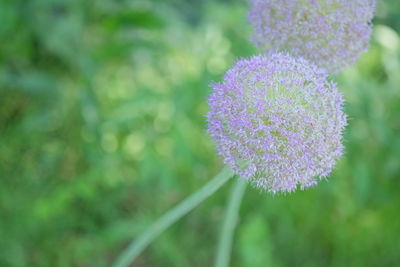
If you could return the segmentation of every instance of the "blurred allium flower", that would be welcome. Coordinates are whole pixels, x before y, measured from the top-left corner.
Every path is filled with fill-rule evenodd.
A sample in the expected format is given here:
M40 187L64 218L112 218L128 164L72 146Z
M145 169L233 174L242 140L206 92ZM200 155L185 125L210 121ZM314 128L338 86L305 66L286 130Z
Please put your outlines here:
M326 69L330 73L336 73L345 67L355 63L361 53L367 49L372 29L370 24L374 12L376 0L252 0L249 21L254 27L254 32L251 38L254 44L263 50L280 51L286 51L295 56L303 57Z
M208 130L226 164L242 177L248 179L252 184L271 192L286 191L294 191L299 184L302 189L316 184L318 178L326 177L331 171L337 158L341 157L343 147L341 143L342 131L346 124L346 117L342 110L343 98L334 83L326 80L327 74L314 65L303 59L297 59L282 53L278 53L239 60L225 75L223 83L216 83L212 85L213 91L209 98L210 111L207 116L208 120Z

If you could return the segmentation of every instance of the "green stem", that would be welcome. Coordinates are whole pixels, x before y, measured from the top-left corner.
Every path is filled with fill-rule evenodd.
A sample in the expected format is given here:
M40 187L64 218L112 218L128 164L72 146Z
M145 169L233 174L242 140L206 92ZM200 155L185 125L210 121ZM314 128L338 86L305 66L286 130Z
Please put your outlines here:
M224 220L220 234L216 259L215 264L216 267L225 267L229 266L230 257L233 238L235 227L237 223L239 215L239 210L240 206L244 193L247 184L245 180L240 178L236 180L230 195L229 201Z
M199 190L173 208L165 214L157 221L153 224L142 234L128 246L118 258L112 266L117 267L125 267L132 263L143 250L159 235L170 226L186 214L197 206L208 197L212 195L216 191L232 177L233 173L230 169L226 167L216 176Z

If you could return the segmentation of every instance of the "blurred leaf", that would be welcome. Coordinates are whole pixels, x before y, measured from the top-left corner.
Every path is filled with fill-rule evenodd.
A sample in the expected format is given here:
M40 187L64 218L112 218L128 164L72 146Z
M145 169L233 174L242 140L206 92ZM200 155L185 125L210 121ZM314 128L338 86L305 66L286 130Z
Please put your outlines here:
M106 28L112 31L120 30L121 28L125 29L134 28L146 28L153 29L160 28L164 25L162 20L156 15L150 11L127 10L122 12L107 16L104 22Z

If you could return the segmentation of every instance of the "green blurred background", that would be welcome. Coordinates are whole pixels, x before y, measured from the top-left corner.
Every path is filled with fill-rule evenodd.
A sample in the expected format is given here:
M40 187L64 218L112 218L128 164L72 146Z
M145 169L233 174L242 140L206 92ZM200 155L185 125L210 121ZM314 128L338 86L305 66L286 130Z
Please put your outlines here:
M207 182L222 168L222 162L205 130L206 101L211 80L217 81L236 59L254 54L255 50L247 40L251 30L246 20L246 0L228 1L189 1L177 0L161 1L1 0L0 11L0 266L108 266L132 239L163 213ZM272 196L248 187L244 198L232 253L232 266L400 266L400 0L380 0L370 49L355 65L334 78L347 99L346 110L350 119L345 134L346 153L329 179L311 189L287 195ZM231 182L220 191L159 237L140 257L134 266L208 266L214 261L217 240Z

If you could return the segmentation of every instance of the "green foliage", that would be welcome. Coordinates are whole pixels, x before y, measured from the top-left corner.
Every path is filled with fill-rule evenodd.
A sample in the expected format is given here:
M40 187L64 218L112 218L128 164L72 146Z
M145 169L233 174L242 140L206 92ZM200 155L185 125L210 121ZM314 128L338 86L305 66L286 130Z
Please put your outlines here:
M246 1L198 1L194 4L182 0L156 1L2 0L0 8L0 266L108 266L129 242L164 212L204 184L223 167L210 139L205 132L206 101L211 81L221 79L221 75L237 58L251 55L256 52L247 39L251 30L246 21ZM379 3L374 34L369 52L364 54L356 66L348 69L335 78L347 101L346 109L350 118L346 134L346 154L328 180L309 190L275 197L248 188L241 209L231 262L232 266L395 266L400 264L400 219L399 215L400 190L400 12L398 0L383 1ZM157 239L139 259L138 266L208 266L214 261L217 239L229 191L225 188Z

